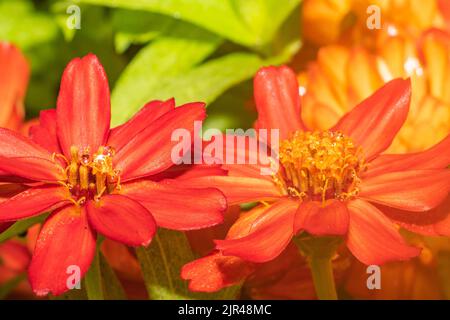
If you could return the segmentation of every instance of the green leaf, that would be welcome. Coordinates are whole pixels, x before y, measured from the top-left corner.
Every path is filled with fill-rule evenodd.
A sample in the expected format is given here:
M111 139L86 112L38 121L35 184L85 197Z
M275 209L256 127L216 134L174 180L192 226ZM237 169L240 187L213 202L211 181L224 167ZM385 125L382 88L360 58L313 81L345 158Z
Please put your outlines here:
M154 39L168 30L175 20L167 16L149 12L129 10L120 10L113 10L113 18L112 20L115 33L115 47L117 52L122 53L132 44L141 44L146 43Z
M222 41L220 38L208 32L188 24L182 23L177 23L166 36L159 38L141 50L126 68L118 80L112 94L112 123L116 125L120 124L127 120L148 101L157 98L157 91L160 86L160 82L165 79L180 76L188 71L207 57L219 46Z
M21 274L8 281L0 286L0 300L5 299L11 292L13 290L17 287L20 283L21 282L26 279L26 274L24 273Z
M95 257L84 279L84 283L86 288L87 296L89 300L115 300L126 299L126 295L122 286L114 271L110 266L105 258L98 248L97 248Z
M29 218L30 219L20 220L16 222L2 233L0 235L0 243L1 243L28 230L30 227L36 224L41 223L45 220L48 215L49 214L41 214L41 215Z
M49 298L51 300L87 300L88 298L87 293L84 287L79 288L81 289L72 289L61 295L56 296L50 295Z
M129 9L144 10L163 14L190 22L211 31L236 43L252 47L258 47L262 46L270 41L284 20L295 7L299 4L300 0L284 0L281 5L279 0L223 0L219 1L201 0L141 0L137 1L121 0L80 0L86 3Z
M23 50L42 45L54 40L59 36L59 32L57 24L49 15L39 12L35 10L32 1L22 0L18 0L14 1L0 1L0 39L10 41L16 44Z
M139 260L147 290L151 299L157 300L204 299L233 299L238 293L241 287L237 286L224 289L219 292L211 294L189 292L187 285L187 281L182 280L180 276L180 272L183 265L194 260L194 256L184 233L180 232L163 229L159 229L150 246L146 248L140 247L136 249L137 256Z
M96 253L89 269L85 276L84 281L86 288L87 295L89 300L104 300L102 277L100 262L100 253L97 247Z

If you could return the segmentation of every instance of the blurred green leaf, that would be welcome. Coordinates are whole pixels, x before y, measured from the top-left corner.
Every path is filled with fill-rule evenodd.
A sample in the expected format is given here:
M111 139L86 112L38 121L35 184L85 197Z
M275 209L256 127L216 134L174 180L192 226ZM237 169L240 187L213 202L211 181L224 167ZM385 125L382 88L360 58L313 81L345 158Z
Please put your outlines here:
M45 220L48 215L49 214L41 214L41 215L22 220L20 220L16 222L2 233L0 235L0 243L1 243L28 230L30 227L36 224L41 223Z
M213 34L191 25L183 23L177 23L171 31L166 35L157 39L141 50L126 68L118 80L112 94L112 122L115 126L124 122L147 102L153 99L159 98L157 90L160 88L160 83L165 79L179 77L188 71L207 57L222 43L222 39ZM178 91L183 88L177 88Z
M148 12L118 9L113 11L113 28L115 32L115 43L116 51L120 53L124 52L131 44L141 44L146 43L154 39L158 36L167 31L174 21L174 19L164 15Z
M33 1L21 0L10 1L0 0L0 39L13 42L23 50L42 45L43 44L55 40L59 35L58 27L54 19L50 15L39 12L34 9Z
M20 282L26 279L26 275L27 274L23 273L0 285L0 300L5 299L11 292L13 290L20 284Z
M124 290L113 269L112 269L103 255L98 249L89 270L84 279L87 295L89 300L114 300L127 299Z
M240 286L235 286L224 289L216 293L196 293L188 291L187 281L182 280L180 276L180 272L183 265L194 260L194 256L192 252L188 241L184 233L160 228L154 238L150 246L146 248L142 247L137 248L136 251L140 264L146 286L150 299L159 300L202 299L231 299L236 297L240 290Z
M57 296L49 295L49 299L52 300L88 300L88 298L86 290L83 286L79 289L74 289L70 290L63 294Z
M165 99L174 96L179 104L195 101L202 101L206 103L212 102L227 89L253 76L260 66L265 62L255 54L247 53L233 53L207 62L193 69L186 73L175 78L163 79L155 90L155 98L160 99Z
M93 4L139 10L145 10L159 13L190 22L209 30L230 40L236 43L251 47L260 47L268 43L272 38L282 23L293 9L300 3L300 0L285 0L281 2L278 0L225 0L215 1L207 0L142 0L138 1L122 0L80 0L81 2Z

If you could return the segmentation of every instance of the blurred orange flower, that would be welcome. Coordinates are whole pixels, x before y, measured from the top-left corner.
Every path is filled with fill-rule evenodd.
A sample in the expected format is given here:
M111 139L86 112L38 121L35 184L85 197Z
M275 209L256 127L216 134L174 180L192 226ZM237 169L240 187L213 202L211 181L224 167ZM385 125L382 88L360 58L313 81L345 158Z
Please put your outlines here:
M339 45L326 46L319 50L317 60L309 64L308 68L298 75L301 89L303 108L303 117L307 125L314 129L322 129L332 125L355 104L363 100L385 83L396 77L411 77L412 85L412 95L410 111L407 120L388 151L396 152L415 151L422 150L432 145L446 136L450 128L450 34L436 29L431 29L423 33L418 40L403 35L391 36L386 34L383 43L375 53L360 47L347 47Z
M426 29L433 27L445 28L448 22L449 10L448 0L432 0L428 1L416 0L305 0L303 4L302 17L302 27L304 38L313 45L325 45L339 42L343 44L357 44L371 48L375 45L376 39L375 34L380 30L387 30L391 33L396 33L398 29L403 29L411 35L416 36ZM368 29L368 21L377 14L375 7L379 10L380 29Z

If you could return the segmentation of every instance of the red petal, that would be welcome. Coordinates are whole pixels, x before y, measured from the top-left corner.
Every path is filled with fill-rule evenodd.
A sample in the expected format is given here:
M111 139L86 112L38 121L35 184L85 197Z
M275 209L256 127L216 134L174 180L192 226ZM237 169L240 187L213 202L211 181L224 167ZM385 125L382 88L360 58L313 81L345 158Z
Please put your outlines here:
M254 96L256 105L258 112L257 128L272 129L280 129L280 139L287 139L289 135L298 130L306 129L301 120L300 106L299 87L295 73L286 66L276 67L273 66L260 69L254 79Z
M450 170L445 169L439 170L416 170L397 172L393 172L364 179L360 186L361 191L357 197L373 202L400 209L411 211L425 211L430 210L440 204L447 196L450 190Z
M14 196L21 192L26 190L28 187L24 185L15 183L0 183L0 203L5 200Z
M379 265L389 261L407 260L420 254L420 249L407 245L392 222L382 214L383 213L365 201L357 200L349 202L348 207L350 218L347 240L347 245L350 250L357 259L367 265Z
M7 222L5 223L0 223L0 233L6 230L15 223L13 222Z
M38 144L53 153L61 154L62 152L60 149L57 135L56 120L56 109L50 109L48 110L44 110L40 112L39 124L31 127L30 130L30 137L32 141Z
M4 181L14 182L14 176L16 176L31 180L47 182L55 182L64 180L64 176L63 169L59 170L55 162L46 160L41 158L29 157L14 157L8 158L4 157L0 157L0 171L8 172L8 175L12 176L11 179L5 179L1 181Z
M441 204L432 210L415 214L407 211L381 206L380 206L385 215L407 230L424 235L431 236L450 236L450 196L448 196Z
M87 205L87 209L89 221L93 228L100 233L113 240L132 246L147 246L152 239L156 231L156 224L150 212L139 203L125 196L115 194L103 196L98 202L89 201Z
M60 207L69 202L68 198L70 197L68 190L64 187L59 186L55 187L44 186L42 187L38 187L30 188L20 193L5 201L0 203L0 221L13 221L37 215Z
M82 207L68 206L56 212L49 217L43 226L37 241L31 263L29 269L29 279L34 292L40 296L46 295L50 293L57 295L61 294L69 290L68 285L69 277L74 274L71 268L75 267L79 267L81 278L87 271L95 254L96 242L95 236L88 223L85 211Z
M107 145L111 146L118 150L125 146L129 141L141 131L149 126L157 119L166 113L174 109L175 105L174 99L171 99L164 102L156 100L148 103L128 121L122 125L111 130Z
M123 182L132 179L146 176L160 172L174 165L171 155L173 147L180 142L171 140L173 132L177 129L184 129L188 131L192 142L194 135L194 121L202 121L205 117L205 110L203 102L186 106L179 107L167 113L155 121L152 126L146 128L129 141L128 144L118 151L114 158L114 162L115 168L121 170L121 178Z
M0 128L0 157L30 157L39 158L47 160L52 161L52 154L47 150L36 144L26 137L18 133L4 128Z
M341 119L332 130L341 132L353 138L356 144L362 147L367 160L369 161L388 148L399 130L402 126L408 114L411 92L411 85L409 80L395 79L386 84L372 95L366 99L345 115Z
M421 152L406 154L393 154L381 155L375 159L370 163L368 171L363 175L366 177L370 177L390 172L410 170L431 169L442 169L447 167L450 163L450 134L447 137L437 144L429 149Z
M187 230L198 229L212 226L223 222L223 214L227 208L227 204L224 195L216 189L212 188L194 188L180 187L175 184L158 183L151 181L139 181L139 182L123 184L122 186L121 193L145 206L152 214L156 221L157 225L165 228L179 230Z
M223 256L219 251L205 257L198 259L183 266L181 273L181 278L185 280L190 280L189 285L189 290L196 292L213 292L218 291L225 287L237 284L245 280L246 277L252 273L253 269L252 265L237 257L229 256Z
M238 239L216 240L216 248L222 251L224 255L230 255L239 257L252 262L264 262L272 260L280 254L286 247L289 243L294 233L293 229L295 213L298 208L298 202L289 200L279 201L267 208L265 214L260 216L253 224L252 230L248 235Z
M300 230L304 230L311 234L320 236L329 235L342 235L346 234L348 230L349 217L348 210L343 202L336 200L329 201L323 206L318 202L311 201L303 202L300 206L296 214L294 226L294 230L296 233Z
M96 152L99 146L104 144L108 137L110 122L110 95L107 77L103 68L95 55L90 54L82 58L73 59L67 66L62 77L60 89L57 104L57 132L61 148L66 156L70 156L70 146L76 146L81 150L88 148L91 153Z
M226 196L227 202L230 205L250 202L259 201L267 201L277 199L284 197L280 192L273 182L263 178L252 178L228 176L212 176L210 177L205 177L186 179L185 181L197 188L200 187L210 187L219 189Z
M28 83L30 70L27 61L21 52L14 46L7 42L0 42L0 123L0 127L5 127L14 130L19 130L24 117L23 101Z
M15 239L10 240L0 244L0 256L2 261L2 265L11 270L18 272L25 272L31 259L31 255L26 246L21 242Z

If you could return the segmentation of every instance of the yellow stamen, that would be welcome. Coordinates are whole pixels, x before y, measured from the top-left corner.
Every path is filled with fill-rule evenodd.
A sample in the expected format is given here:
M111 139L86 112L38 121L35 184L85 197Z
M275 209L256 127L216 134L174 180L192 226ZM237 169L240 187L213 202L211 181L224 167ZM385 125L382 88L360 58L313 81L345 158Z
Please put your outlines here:
M360 182L359 174L366 168L361 149L355 146L352 140L339 132L307 132L297 131L291 138L281 142L279 152L280 169L273 179L283 193L302 200L308 198L324 203L329 199L333 198L343 200L353 197L359 192L358 186Z

